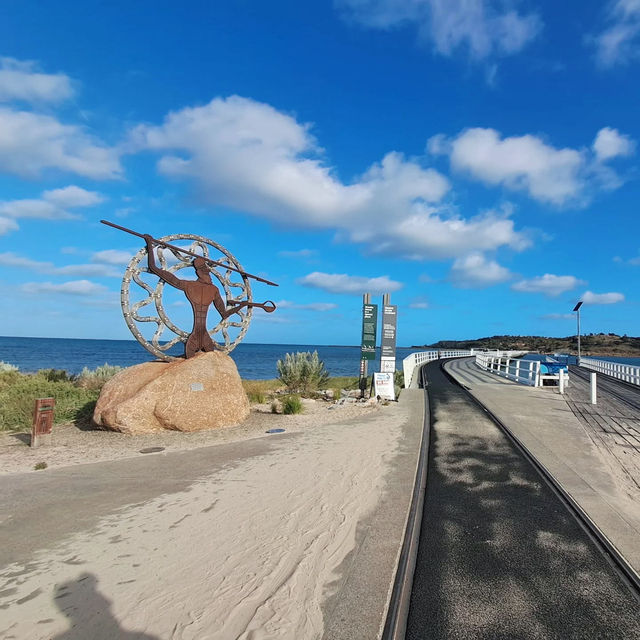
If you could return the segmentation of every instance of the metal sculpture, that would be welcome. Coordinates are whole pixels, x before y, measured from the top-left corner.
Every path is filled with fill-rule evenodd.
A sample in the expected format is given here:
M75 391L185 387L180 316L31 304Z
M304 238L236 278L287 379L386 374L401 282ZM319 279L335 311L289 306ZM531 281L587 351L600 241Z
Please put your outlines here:
M177 359L167 352L180 342L185 344L185 357L189 358L201 351L219 350L228 353L236 347L245 335L250 322L253 308L260 308L270 314L277 307L271 300L261 303L253 302L250 283L250 278L274 286L278 285L266 279L247 273L230 252L220 245L205 237L188 234L177 234L156 239L102 219L105 224L144 239L147 246L135 254L126 268L121 289L121 304L126 324L140 344L157 357L167 361ZM193 325L190 332L178 327L169 317L163 303L164 284L183 291L193 310ZM207 329L207 314L212 303L220 316L220 321L211 329ZM147 340L140 330L138 323L153 323L157 325L151 339ZM195 268L197 280L180 279L175 273L187 267ZM132 285L137 285L145 295L132 304ZM150 305L155 306L156 315L143 315L140 311ZM146 272L155 275L159 280L151 283L144 281ZM225 299L212 279L212 274L222 287ZM212 338L219 333L225 342L218 343ZM173 242L189 242L188 247L178 246ZM166 329L175 336L169 339L164 334Z

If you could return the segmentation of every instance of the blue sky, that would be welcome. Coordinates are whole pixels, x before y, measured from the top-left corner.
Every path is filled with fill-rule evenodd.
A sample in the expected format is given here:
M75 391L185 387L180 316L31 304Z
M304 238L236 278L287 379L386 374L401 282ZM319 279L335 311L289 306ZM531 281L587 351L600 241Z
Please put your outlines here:
M137 239L99 224L100 218L158 236L187 232L211 238L233 253L246 270L280 283L279 289L255 284L254 300L274 299L280 308L270 316L256 310L247 342L358 344L362 292L369 291L378 302L385 291L398 306L398 344L407 345L506 333L564 336L575 332L574 304L583 299L582 330L638 335L640 252L638 145L640 138L640 0L602 2L489 0L387 0L184 2L41 2L6 0L0 25L0 270L3 305L1 335L129 338L119 305L120 280L128 260L142 246Z

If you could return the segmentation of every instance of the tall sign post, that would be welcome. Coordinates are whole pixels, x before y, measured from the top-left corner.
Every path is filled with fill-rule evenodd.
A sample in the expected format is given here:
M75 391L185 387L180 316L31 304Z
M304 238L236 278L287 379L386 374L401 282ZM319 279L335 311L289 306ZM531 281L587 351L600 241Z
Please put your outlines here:
M368 362L376 359L376 347L377 319L378 307L370 302L371 298L370 294L363 294L362 328L361 353L359 387L361 391L361 397L364 397L368 372Z
M380 371L383 373L394 373L396 369L396 344L397 322L397 305L390 305L390 294L384 294L383 299L383 310L381 338L381 354Z

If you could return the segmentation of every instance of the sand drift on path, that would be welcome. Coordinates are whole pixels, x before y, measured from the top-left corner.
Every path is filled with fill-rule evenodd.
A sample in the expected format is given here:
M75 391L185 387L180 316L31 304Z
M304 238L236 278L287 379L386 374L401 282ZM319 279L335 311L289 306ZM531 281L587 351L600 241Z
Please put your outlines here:
M355 546L357 524L373 510L384 488L385 476L398 448L402 420L390 419L396 407L363 420L326 426L282 438L271 453L234 462L191 485L187 491L167 494L102 519L94 529L78 532L54 549L39 551L27 565L12 564L0 571L0 638L175 638L184 639L283 638L301 640L323 636L322 603L332 594L341 563Z

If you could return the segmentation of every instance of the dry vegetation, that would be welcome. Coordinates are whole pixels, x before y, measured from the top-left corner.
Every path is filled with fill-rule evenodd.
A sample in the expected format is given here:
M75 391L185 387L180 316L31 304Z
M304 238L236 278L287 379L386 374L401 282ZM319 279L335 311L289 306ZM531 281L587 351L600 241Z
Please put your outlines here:
M418 348L445 349L489 349L537 351L543 353L557 353L577 354L577 336L573 335L568 337L560 338L536 336L517 336L500 335L472 340L454 341L440 341L432 345L426 345ZM581 339L581 347L582 355L603 356L640 357L640 337L620 336L614 333L582 334Z

